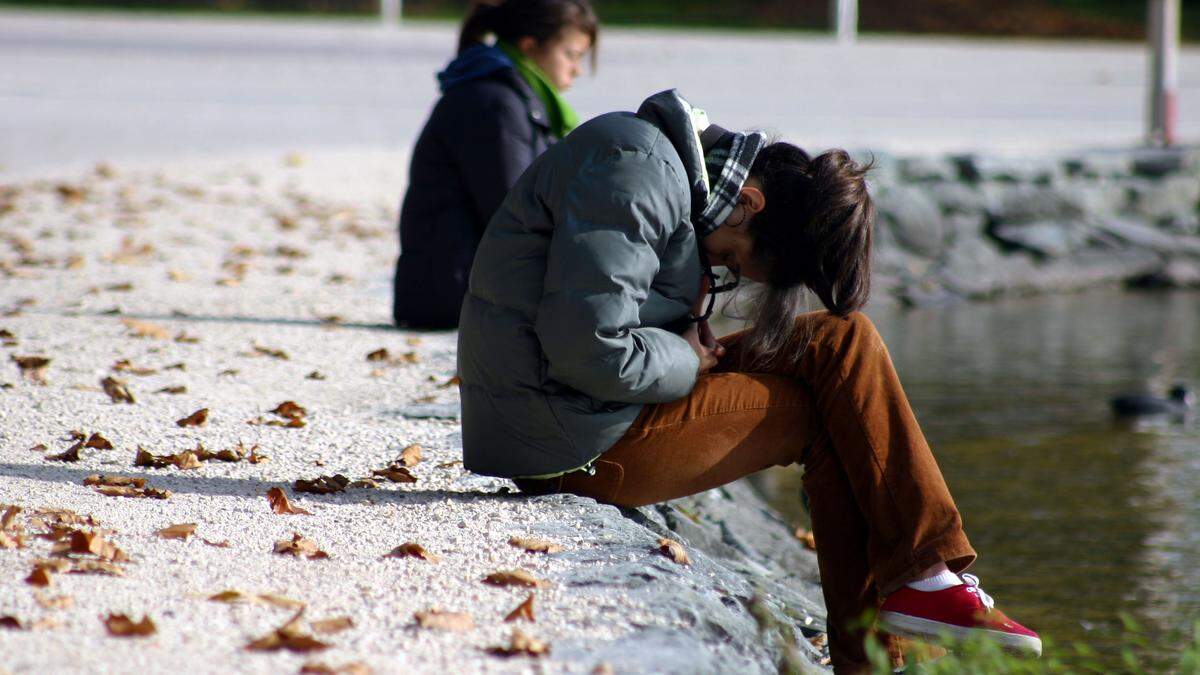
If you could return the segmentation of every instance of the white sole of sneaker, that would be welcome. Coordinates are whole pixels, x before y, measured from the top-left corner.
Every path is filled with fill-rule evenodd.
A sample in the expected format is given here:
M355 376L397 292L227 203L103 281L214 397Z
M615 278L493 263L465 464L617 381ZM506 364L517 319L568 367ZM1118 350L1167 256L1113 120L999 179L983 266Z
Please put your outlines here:
M962 627L894 612L883 611L879 615L877 624L880 628L890 633L904 637L936 641L946 636L956 640L968 640L975 637L981 637L995 641L1007 650L1023 654L1041 657L1042 641L1037 638L988 629Z

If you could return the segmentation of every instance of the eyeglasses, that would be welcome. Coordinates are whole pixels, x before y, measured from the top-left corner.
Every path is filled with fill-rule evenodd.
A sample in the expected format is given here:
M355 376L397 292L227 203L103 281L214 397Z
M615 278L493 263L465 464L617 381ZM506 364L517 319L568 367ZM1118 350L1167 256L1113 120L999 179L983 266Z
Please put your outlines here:
M733 280L722 284L718 284L719 278L712 270L705 259L703 272L709 281L709 288L708 293L709 297L706 309L702 316L696 317L691 317L688 321L695 322L706 321L710 318L714 311L717 294L731 291L739 285L740 281L740 276L734 272L730 272L733 276Z

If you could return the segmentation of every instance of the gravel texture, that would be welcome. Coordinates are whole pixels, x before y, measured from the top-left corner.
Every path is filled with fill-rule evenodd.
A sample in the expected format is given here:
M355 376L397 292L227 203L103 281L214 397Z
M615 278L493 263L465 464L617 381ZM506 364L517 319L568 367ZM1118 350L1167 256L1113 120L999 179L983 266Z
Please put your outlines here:
M387 327L396 239L393 224L404 158L394 153L218 159L162 168L100 165L82 174L51 176L0 187L0 329L6 330L0 373L0 503L21 506L7 534L24 534L24 547L0 549L1 615L15 617L25 629L0 630L0 665L15 673L88 672L296 672L306 663L361 664L375 672L588 672L608 666L617 672L774 671L787 652L807 669L822 659L807 638L818 636L822 614L814 560L744 484L663 506L625 512L568 495L528 499L512 493L510 482L468 474L462 469L459 424L452 414L455 334L401 332ZM25 583L36 560L50 557L54 542L37 536L36 510L61 507L92 518L128 556L123 575L55 574L49 589ZM225 604L206 599L228 589L281 595L306 603L301 622L348 616L352 628L315 637L333 646L313 653L248 651L244 646L282 626L295 612L264 603ZM367 479L415 442L424 449L412 483L379 482L326 495L298 494L292 482L330 474ZM208 461L193 469L137 467L133 461L139 447L159 456L197 448L257 447L267 462ZM82 483L91 474L135 476L172 493L166 500L104 496ZM535 623L502 621L532 590L484 585L486 574L520 567L548 584L533 590ZM413 614L436 606L473 616L474 629L457 632L418 627ZM502 658L484 650L507 643L514 626L551 646L547 656ZM111 613L151 617L158 631L147 637L110 637L101 618ZM272 546L295 532L313 541L329 558L310 560L275 554ZM106 437L113 449L83 448L76 463L47 459L71 446L72 430ZM307 409L302 429L249 423L283 419L269 412L285 400ZM556 554L529 553L507 543L512 536L541 536L565 548ZM265 494L277 486L310 515L276 515ZM659 536L671 536L688 548L691 565L672 563L657 550ZM382 558L404 542L416 542L441 560ZM111 401L100 382L109 376L124 380L136 403ZM155 531L177 523L196 523L195 535L185 540L164 540ZM179 427L176 421L204 407L210 412L203 427ZM20 370L13 357L49 357L42 372ZM760 632L757 607L779 623ZM42 606L57 595L74 599L68 608ZM384 348L387 360L367 359Z

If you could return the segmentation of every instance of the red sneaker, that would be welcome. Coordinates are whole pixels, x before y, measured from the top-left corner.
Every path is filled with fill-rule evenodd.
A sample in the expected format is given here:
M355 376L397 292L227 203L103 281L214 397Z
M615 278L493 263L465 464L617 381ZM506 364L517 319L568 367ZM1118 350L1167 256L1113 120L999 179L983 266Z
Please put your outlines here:
M979 588L979 579L973 575L962 574L963 584L933 592L922 592L906 586L888 596L882 605L878 620L879 628L893 634L918 639L936 639L946 635L959 640L980 636L996 641L1009 650L1040 657L1042 649L1041 640L1037 634L1010 619L994 606L994 600Z

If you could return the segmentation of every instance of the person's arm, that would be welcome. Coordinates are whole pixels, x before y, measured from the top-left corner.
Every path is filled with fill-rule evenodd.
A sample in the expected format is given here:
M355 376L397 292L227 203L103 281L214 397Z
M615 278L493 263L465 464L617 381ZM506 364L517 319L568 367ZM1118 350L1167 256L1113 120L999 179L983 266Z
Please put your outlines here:
M485 105L472 112L471 118L463 122L462 137L455 145L457 163L462 172L469 198L481 227L485 226L499 207L511 187L535 158L533 152L533 128L526 109L516 93L507 92L485 99Z
M696 352L683 337L659 328L641 327L638 306L646 299L659 266L658 250L666 246L665 237L677 227L687 226L684 220L686 192L661 159L625 153L620 158L597 162L581 171L554 212L555 226L549 249L545 282L535 327L549 366L548 376L601 401L653 403L674 401L688 394L695 383L700 362Z

